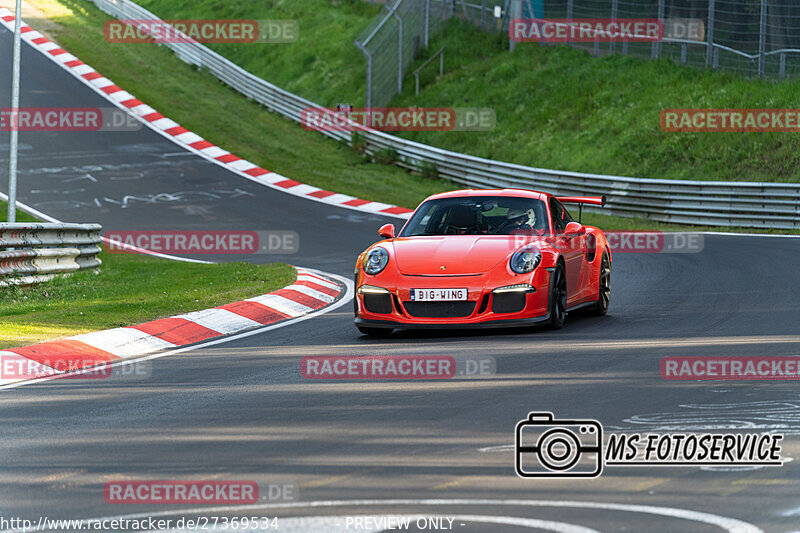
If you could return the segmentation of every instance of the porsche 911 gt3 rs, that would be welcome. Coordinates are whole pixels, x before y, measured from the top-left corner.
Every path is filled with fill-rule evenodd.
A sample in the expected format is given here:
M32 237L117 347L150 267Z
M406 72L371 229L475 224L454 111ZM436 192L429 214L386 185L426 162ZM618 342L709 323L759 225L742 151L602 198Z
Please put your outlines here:
M604 205L605 197L556 197L547 193L518 189L484 190L471 189L442 193L429 197L419 206L397 235L391 223L381 227L378 234L385 239L370 247L358 257L355 274L355 324L363 334L380 335L399 328L463 328L524 326L543 323L555 328L562 327L568 312L583 308L599 315L606 315L609 306L612 256L606 236L597 227L585 226L571 217L564 204Z

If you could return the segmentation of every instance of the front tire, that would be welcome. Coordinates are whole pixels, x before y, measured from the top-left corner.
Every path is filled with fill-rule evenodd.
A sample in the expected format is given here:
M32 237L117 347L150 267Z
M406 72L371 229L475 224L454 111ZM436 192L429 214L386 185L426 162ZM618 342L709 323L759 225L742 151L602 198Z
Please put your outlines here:
M565 271L562 264L558 263L555 269L551 275L550 291L549 298L550 317L548 325L551 329L561 329L564 325L566 318L567 292Z
M598 284L599 290L598 299L596 303L591 309L592 314L599 316L605 316L609 310L611 287L611 264L608 254L604 251L601 262Z

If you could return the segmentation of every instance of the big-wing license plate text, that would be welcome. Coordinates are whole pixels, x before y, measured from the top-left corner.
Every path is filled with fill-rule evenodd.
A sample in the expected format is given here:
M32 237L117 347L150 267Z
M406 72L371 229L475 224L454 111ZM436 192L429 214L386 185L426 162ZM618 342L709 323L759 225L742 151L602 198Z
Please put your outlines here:
M449 288L447 289L411 289L410 294L410 301L466 301L468 298L468 292L466 288Z

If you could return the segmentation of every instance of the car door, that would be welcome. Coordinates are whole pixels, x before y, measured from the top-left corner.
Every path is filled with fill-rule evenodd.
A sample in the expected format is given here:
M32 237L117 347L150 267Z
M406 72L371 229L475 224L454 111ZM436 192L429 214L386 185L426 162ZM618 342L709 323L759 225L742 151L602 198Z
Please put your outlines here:
M568 223L572 221L571 216L557 199L551 197L550 202L551 220L554 236L553 241L564 259L565 263L567 286L567 306L571 305L582 298L581 287L581 273L584 260L584 249L580 237L576 236L570 237L563 234Z

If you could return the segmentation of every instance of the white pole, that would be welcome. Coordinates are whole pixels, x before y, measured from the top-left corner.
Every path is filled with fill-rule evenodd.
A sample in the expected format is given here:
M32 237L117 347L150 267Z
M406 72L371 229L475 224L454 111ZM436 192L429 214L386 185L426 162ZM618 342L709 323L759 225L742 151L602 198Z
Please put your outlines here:
M16 222L17 165L18 137L18 121L20 73L21 23L21 0L16 0L14 45L13 50L12 95L10 123L11 127L9 175L8 210L7 220L10 224Z

